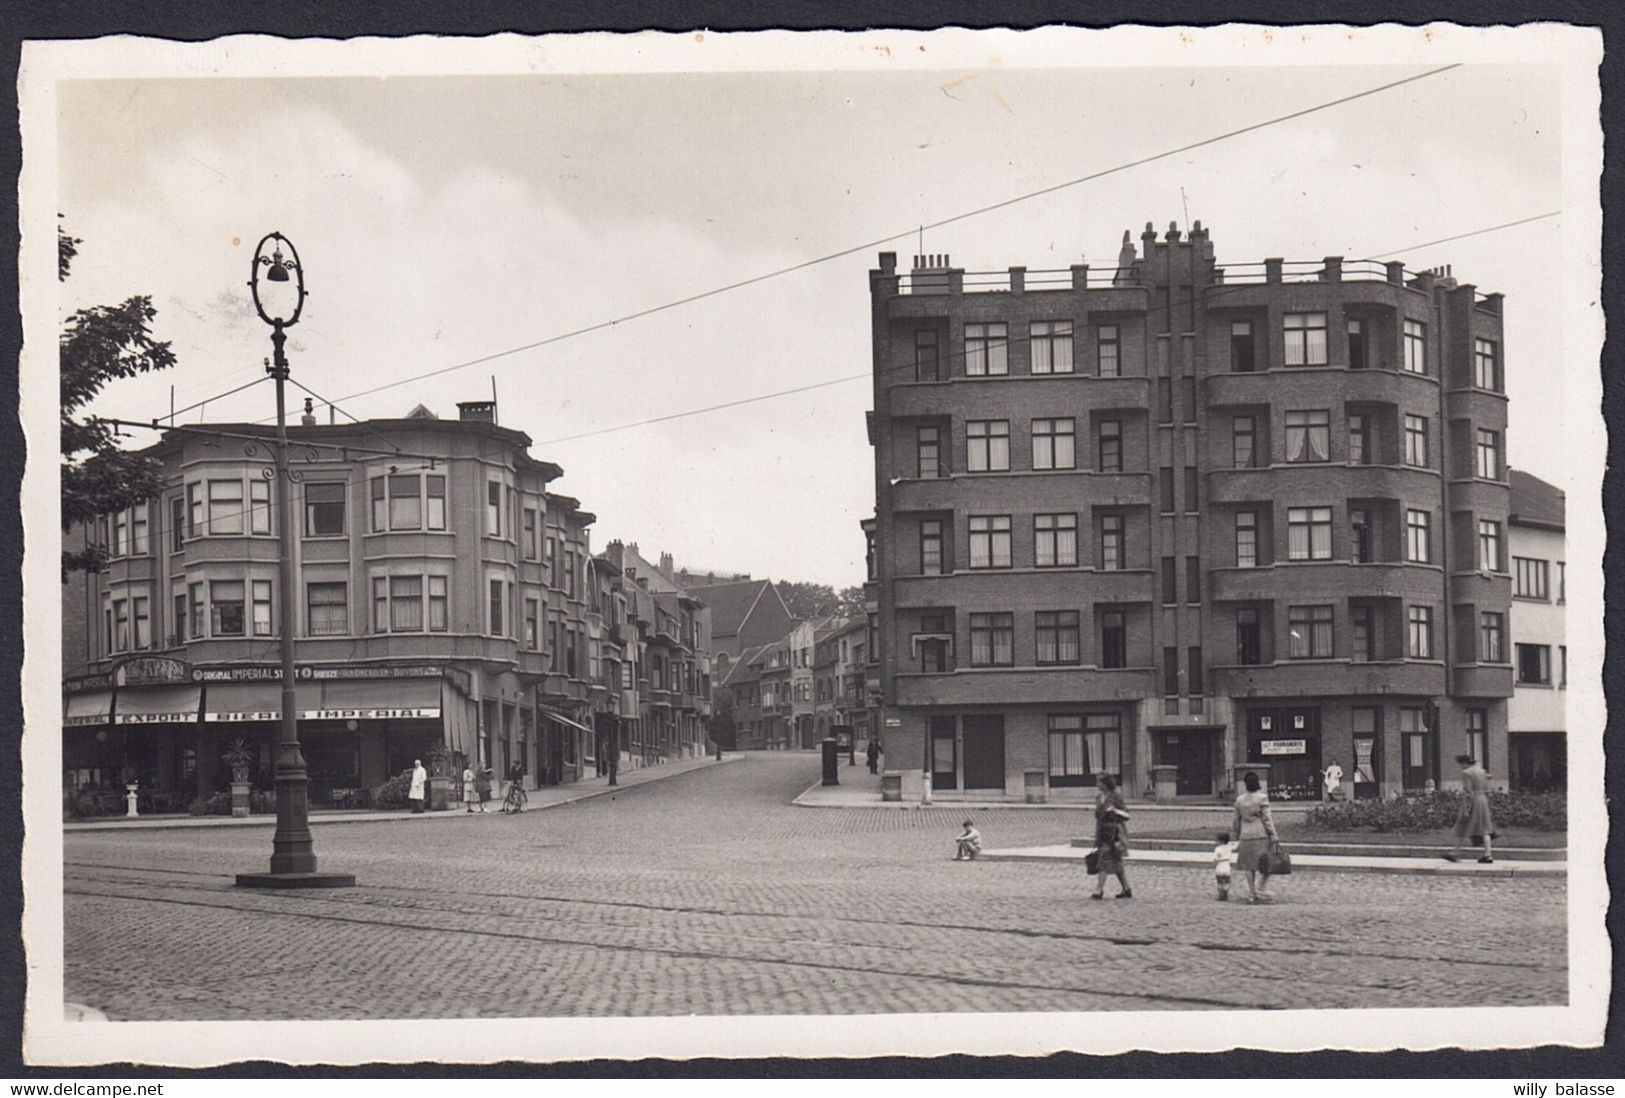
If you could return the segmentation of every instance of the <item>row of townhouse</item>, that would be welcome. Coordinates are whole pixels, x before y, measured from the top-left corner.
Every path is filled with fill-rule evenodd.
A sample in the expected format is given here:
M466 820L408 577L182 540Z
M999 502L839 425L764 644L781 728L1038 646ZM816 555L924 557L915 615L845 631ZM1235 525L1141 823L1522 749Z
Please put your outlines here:
M870 682L867 647L867 620L860 618L842 618L836 617L816 630L814 656L814 713L815 735L820 741L838 728L850 728L856 741L867 740L872 734L869 721L869 696Z
M1277 797L1317 797L1320 770L1338 760L1361 798L1455 784L1454 755L1473 754L1504 784L1513 769L1507 715L1516 669L1509 629L1515 594L1509 526L1503 300L1438 271L1407 273L1402 264L1324 260L1221 265L1200 222L1189 233L1144 231L1138 251L1127 232L1115 267L972 273L924 255L905 273L887 252L871 275L874 409L869 418L877 508L870 532L871 655L882 683L887 764L901 772L905 791L1086 797L1106 773L1135 791L1207 799L1233 789L1243 768L1261 771ZM1525 767L1555 773L1550 749ZM1561 728L1560 697L1556 714L1531 721Z
M706 612L699 602L668 599L626 579L620 567L591 553L592 513L551 487L563 470L530 455L528 436L497 424L494 403L470 402L448 421L419 406L404 418L320 426L309 412L292 427L295 621L279 621L279 551L272 458L275 429L249 423L172 428L144 453L161 463L165 487L159 497L67 534L69 544L97 543L108 557L103 569L66 577L63 590L63 776L68 793L137 781L156 808L173 807L222 787L224 748L239 739L258 760L253 781L268 788L281 713L281 630L294 631L299 729L314 804L346 803L423 757L487 765L504 775L517 764L530 786L572 781L615 764L626 768L704 751L710 675Z

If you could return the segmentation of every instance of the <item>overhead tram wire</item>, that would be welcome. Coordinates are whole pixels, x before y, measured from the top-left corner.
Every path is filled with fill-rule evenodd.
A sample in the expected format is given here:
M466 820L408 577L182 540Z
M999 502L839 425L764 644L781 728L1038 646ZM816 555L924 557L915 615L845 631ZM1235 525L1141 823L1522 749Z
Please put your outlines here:
M153 419L151 423L155 424L164 419L173 421L174 417L178 416L212 402L220 400L240 392L269 379L269 375L262 375L247 383L177 410L171 411ZM115 422L110 419L105 419L104 422Z
M400 453L400 448L378 430L340 406L290 376L286 379L292 384L326 406L339 412L368 432L395 447L396 452Z
M1413 83L1459 68L1462 63L1453 63L1399 79L1117 165L895 233L631 313L345 395L341 400L353 400L596 332L883 246L919 233L964 221L1086 183L1277 125Z
M713 405L569 435L540 440L535 445L543 446L580 440L760 402L896 372L915 369L917 364L910 362L898 365L735 400ZM1464 239L1523 225L1560 215L1562 211L1557 210L1426 242L1363 258L1353 262L1374 262L1384 257L1418 250L1438 244ZM1236 283L1211 286L1202 294L1169 302L1168 308L1177 308L1202 300L1209 301L1224 294L1256 288L1257 283ZM958 351L940 355L939 363L949 364L962 360L968 352ZM1007 336L1003 343L1005 347L1030 341L1030 337Z

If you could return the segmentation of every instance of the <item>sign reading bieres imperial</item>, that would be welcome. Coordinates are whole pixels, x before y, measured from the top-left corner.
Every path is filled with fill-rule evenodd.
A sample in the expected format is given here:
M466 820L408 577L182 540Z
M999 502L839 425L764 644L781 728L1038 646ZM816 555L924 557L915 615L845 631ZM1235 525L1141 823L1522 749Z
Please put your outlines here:
M425 680L447 681L469 694L473 684L468 671L437 665L365 666L305 666L295 669L296 690L303 705L297 713L300 720L372 720L439 719L442 714L438 688L427 694L421 687ZM265 687L281 683L280 667L266 665L198 668L192 673L195 681L212 686L204 714L205 722L245 722L280 720L280 689L266 692ZM380 686L369 691L346 688L350 685L372 682L395 680L401 683L399 688ZM239 688L259 684L261 689L247 694ZM230 708L233 702L250 702L242 709ZM217 708L215 701L217 693L227 706Z

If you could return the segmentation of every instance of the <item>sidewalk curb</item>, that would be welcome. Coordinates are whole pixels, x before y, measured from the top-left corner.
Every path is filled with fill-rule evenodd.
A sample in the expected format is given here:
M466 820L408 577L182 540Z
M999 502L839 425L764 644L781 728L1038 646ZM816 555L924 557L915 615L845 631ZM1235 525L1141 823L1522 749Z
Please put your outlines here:
M790 802L794 807L817 809L877 809L895 810L918 809L981 810L1065 810L1093 812L1093 802L1079 801L1029 803L1022 801L978 801L943 799L924 804L918 801L882 801L877 793L847 794L843 787L825 787L820 780L813 783ZM1230 818L1234 812L1234 805L1200 804L1159 804L1130 801L1127 806L1132 813L1185 812L1220 814ZM1306 803L1301 809L1291 802L1271 807L1277 816L1284 812L1305 811L1312 806ZM823 801L817 791L832 788L841 790L829 795L831 801Z
M1331 856L1305 856L1293 859L1293 872L1369 873L1397 875L1510 878L1567 877L1567 862L1546 862L1502 863L1481 867L1474 863L1429 862L1423 859L1388 859L1382 864L1375 860L1349 857L1330 862L1323 859ZM1087 851L1080 849L1076 856L1053 848L1030 848L1001 851L983 851L977 861L1069 863L1081 866ZM1130 864L1180 866L1209 868L1213 862L1209 856L1182 856L1182 852L1157 851L1158 857L1135 857L1132 850L1127 860ZM1415 865L1387 864L1399 861L1415 861Z
M170 831L230 827L274 827L277 821L274 813L243 818L223 817L177 817L155 822L127 822L127 817L116 817L105 822L76 822L63 824L63 834L115 832ZM528 803L524 812L539 812L568 806L599 797L628 791L679 775L739 761L744 757L736 753L718 760L713 757L640 768L627 774L658 771L663 773L631 783L582 789L555 800ZM311 826L368 823L392 823L423 819L466 819L471 813L448 810L417 813L406 811L372 812L365 810L340 814L312 814L308 821ZM471 815L502 815L499 804L495 810Z

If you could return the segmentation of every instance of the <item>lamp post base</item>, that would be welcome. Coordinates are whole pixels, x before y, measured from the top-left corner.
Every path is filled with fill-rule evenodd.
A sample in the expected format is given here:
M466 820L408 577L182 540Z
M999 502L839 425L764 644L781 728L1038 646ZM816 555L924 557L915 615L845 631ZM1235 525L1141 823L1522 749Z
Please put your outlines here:
M316 888L331 888L354 887L357 881L353 875L327 872L289 873L260 872L236 874L235 887L275 889Z

